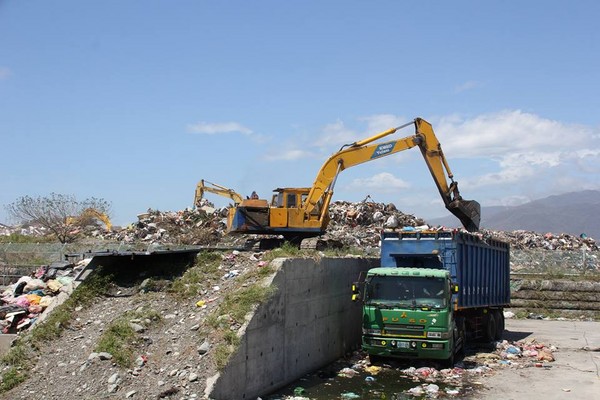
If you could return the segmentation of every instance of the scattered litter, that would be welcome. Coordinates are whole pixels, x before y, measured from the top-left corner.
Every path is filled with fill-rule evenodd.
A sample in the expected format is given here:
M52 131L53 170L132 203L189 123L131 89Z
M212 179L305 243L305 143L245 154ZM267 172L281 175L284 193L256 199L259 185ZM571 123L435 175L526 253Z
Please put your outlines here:
M365 371L372 375L377 375L382 369L382 367L373 365L367 367L364 367Z
M351 368L343 368L342 370L338 372L338 376L348 378L352 378L357 375L359 374L359 372Z
M306 390L302 387L299 386L294 389L294 394L295 396L299 396L305 394L306 392Z

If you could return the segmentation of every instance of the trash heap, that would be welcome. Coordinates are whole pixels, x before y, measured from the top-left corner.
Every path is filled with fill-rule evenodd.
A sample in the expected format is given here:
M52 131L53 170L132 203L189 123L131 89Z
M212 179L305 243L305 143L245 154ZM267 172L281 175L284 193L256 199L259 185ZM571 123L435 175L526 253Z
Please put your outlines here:
M204 198L198 208L175 211L163 211L148 209L145 213L138 215L138 220L125 228L109 232L97 227L92 226L81 229L81 236L95 239L131 243L193 245L214 245L218 243L228 245L243 245L246 238L242 235L226 235L228 208L216 208L209 201ZM337 201L330 204L329 210L330 220L326 233L321 239L337 243L342 246L359 247L365 249L378 248L380 232L385 228L414 227L420 229L447 229L442 226L428 226L425 220L399 211L393 203L386 204L374 202L368 197L360 202ZM518 230L510 232L483 229L477 233L482 239L493 237L510 243L512 249L519 250L537 249L555 251L568 251L583 250L596 251L600 250L594 239L585 235L575 236L568 234L539 233L525 230ZM8 227L0 224L0 235L20 234L42 236L47 233L44 228L33 226Z
M0 295L0 328L3 334L17 333L28 328L45 315L45 311L53 308L55 304L65 300L72 292L74 288L74 277L90 260L83 260L76 264L64 262L58 262L39 267L37 271L30 276L22 276L16 283L6 286Z
M138 221L119 231L107 234L103 238L116 240L121 242L130 243L136 242L203 245L215 244L222 238L226 230L226 223L227 209L214 209L208 202L204 207L193 209L186 209L179 211L170 211L164 212L150 209L145 213L138 215Z
M0 236L9 236L12 234L18 234L26 236L44 236L49 233L47 229L41 226L33 224L13 226L8 226L0 223Z
M334 240L338 241L345 246L357 246L365 248L372 247L379 247L380 231L385 228L412 227L425 226L425 221L410 214L405 214L398 210L393 203L385 204L365 201L357 203L353 203L344 201L336 201L331 204L329 210L331 220L328 226L324 239Z
M482 230L479 234L484 237L491 236L510 243L512 249L534 249L555 250L560 251L567 250L580 250L584 249L596 252L599 248L594 239L585 235L575 236L564 233L556 235L552 233L547 233L543 234L524 230L518 230L510 232L504 231L500 231Z

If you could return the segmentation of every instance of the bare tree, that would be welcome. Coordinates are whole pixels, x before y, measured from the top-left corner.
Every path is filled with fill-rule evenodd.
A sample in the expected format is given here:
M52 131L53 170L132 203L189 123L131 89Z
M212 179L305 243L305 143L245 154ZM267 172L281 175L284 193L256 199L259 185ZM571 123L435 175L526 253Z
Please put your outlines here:
M19 198L14 202L6 206L6 211L16 220L24 224L38 224L46 228L55 235L61 243L65 243L73 241L75 237L74 227L89 223L90 210L107 217L110 213L110 203L106 200L94 197L79 201L74 196L61 194L51 193L50 195L37 197L25 196Z

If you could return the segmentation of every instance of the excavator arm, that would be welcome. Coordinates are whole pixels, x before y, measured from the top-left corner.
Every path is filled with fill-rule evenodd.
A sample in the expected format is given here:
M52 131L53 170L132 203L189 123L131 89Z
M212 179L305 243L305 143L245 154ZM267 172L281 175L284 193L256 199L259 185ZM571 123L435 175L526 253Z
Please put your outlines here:
M204 192L208 192L220 195L232 199L236 205L241 203L243 201L243 197L239 194L233 190L225 187L205 180L201 180L197 185L195 193L194 202L194 206L198 207L201 200L203 198Z
M93 208L88 208L83 210L80 215L76 216L68 216L65 221L67 225L73 225L85 223L91 219L96 219L101 221L105 225L107 230L110 231L112 228L112 223L108 215Z
M317 175L314 183L303 206L305 219L318 218L323 221L327 218L328 209L337 177L341 171L356 165L403 151L418 146L434 180L447 209L458 218L467 230L476 232L479 228L480 216L480 204L475 201L463 200L459 192L457 182L453 181L453 176L437 139L430 124L421 118L416 118L414 121L380 133L368 138L344 146L324 163ZM415 125L415 135L382 143L372 144L378 140L384 138L409 125Z

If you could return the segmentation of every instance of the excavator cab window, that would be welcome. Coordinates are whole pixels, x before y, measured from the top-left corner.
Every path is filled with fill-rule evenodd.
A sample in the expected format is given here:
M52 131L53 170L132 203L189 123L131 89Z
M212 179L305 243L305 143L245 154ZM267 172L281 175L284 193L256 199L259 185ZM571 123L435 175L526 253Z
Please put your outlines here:
M296 206L296 193L288 193L287 196L287 200L286 207L289 208L295 208Z
M276 193L278 194L273 195L273 197L272 204L276 207L282 208L284 206L283 203L283 193L281 192Z

